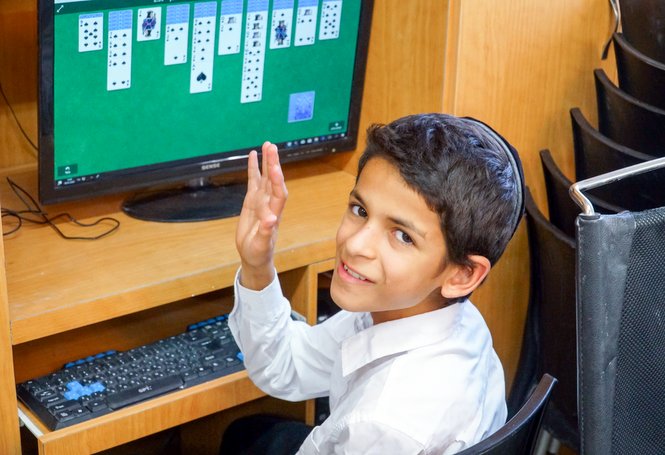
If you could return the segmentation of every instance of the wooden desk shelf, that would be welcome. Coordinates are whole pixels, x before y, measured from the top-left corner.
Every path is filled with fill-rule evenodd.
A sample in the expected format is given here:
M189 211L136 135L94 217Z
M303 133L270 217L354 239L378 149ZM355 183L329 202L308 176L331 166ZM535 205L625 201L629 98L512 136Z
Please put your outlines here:
M234 241L236 218L196 223L157 223L135 220L119 212L120 197L111 197L88 202L64 204L47 208L51 215L67 211L83 222L111 215L121 221L120 229L106 238L94 241L69 241L62 239L49 227L25 225L17 232L4 238L9 321L16 383L50 372L69 360L110 348L125 349L152 341L183 330L187 324L230 310L232 303L232 284L239 262ZM291 299L295 308L314 323L316 315L316 280L319 273L332 269L336 229L354 180L352 175L322 164L305 163L288 166L286 170L289 198L282 221L274 260L285 292ZM37 429L40 453L94 453L265 396L248 379L245 371L211 382L156 398L93 420L53 432L46 430L22 404L18 404ZM12 179L32 194L36 194L35 168L8 172ZM3 207L20 208L20 203L9 190L3 178L0 187ZM111 339L119 343L109 347ZM74 229L64 224L63 229Z

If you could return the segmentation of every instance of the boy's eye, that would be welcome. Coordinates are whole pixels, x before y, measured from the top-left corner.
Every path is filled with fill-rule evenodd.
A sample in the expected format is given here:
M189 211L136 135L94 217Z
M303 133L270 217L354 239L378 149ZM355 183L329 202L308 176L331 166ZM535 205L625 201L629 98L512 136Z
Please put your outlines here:
M408 234L403 231L399 230L398 229L395 233L396 238L402 243L407 244L413 244L413 240Z
M350 208L353 214L360 217L367 217L367 213L365 209L361 206L356 204L352 204L351 203Z

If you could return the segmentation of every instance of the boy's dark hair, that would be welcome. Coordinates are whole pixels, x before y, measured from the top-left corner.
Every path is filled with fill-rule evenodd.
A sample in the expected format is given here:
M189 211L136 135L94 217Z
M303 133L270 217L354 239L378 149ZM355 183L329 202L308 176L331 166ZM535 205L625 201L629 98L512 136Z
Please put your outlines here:
M470 265L468 255L480 255L486 257L493 266L501 256L519 223L523 212L523 179L520 161L515 150L500 136L486 125L476 120L435 113L406 116L386 125L371 125L367 133L367 146L358 163L358 176L368 161L375 157L386 159L397 168L408 185L425 198L427 204L439 217L448 253L447 260L460 265Z

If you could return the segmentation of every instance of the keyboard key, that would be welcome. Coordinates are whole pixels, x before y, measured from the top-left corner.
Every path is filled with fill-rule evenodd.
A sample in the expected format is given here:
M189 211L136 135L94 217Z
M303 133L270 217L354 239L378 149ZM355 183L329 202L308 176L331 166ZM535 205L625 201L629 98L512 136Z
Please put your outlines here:
M108 407L105 401L99 400L92 400L86 403L86 407L92 412L96 412L102 410L107 409Z
M68 411L71 410L78 408L81 406L78 401L70 400L69 400L50 406L49 407L50 411L55 414L55 413L66 410Z
M59 411L54 413L54 416L57 421L63 423L73 419L77 417L77 416L73 411L67 410L62 410L64 411Z
M42 404L50 408L52 406L63 402L66 400L63 395L59 394L54 394L54 395L47 399L42 401Z
M46 402L52 397L57 395L57 392L54 391L50 389L47 389L39 391L34 396L42 402Z

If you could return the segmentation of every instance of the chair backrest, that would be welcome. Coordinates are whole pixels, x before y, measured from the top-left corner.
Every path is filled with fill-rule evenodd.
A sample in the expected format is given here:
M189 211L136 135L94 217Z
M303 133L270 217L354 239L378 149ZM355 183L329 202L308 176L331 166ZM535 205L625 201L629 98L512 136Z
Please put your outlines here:
M581 211L571 198L569 194L569 189L572 183L562 172L553 159L549 150L545 149L540 152L541 165L542 165L546 189L549 213L549 219L551 223L571 238L575 238L575 221L578 215ZM592 189L589 193L589 198L598 212L605 213L617 213L623 211L622 207L608 202L596 196Z
M665 207L641 212L626 212L614 215L581 215L578 220L576 286L577 290L578 358L578 378L580 429L582 455L609 454L636 455L665 453L665 348L665 254Z
M653 156L636 151L620 144L603 135L590 124L578 108L572 108L570 112L573 136L575 164L575 174L576 180L583 180L598 175L653 159Z
M558 384L551 397L542 425L554 438L577 451L579 447L579 436L577 418L577 408L575 280L575 239L565 234L544 217L527 187L525 202L530 264L530 294L521 352L516 375L508 399L509 416L517 411L544 372L550 373L558 379Z
M579 109L574 108L570 111L573 131L576 181L580 181L598 175L637 164L654 159L654 157L638 152L621 145L602 135L589 124ZM641 174L592 190L592 194L598 198L629 210L644 210L665 205L665 169L657 169L652 172ZM607 210L600 211L607 214Z
M610 80L602 69L595 69L594 73L597 98L598 120L598 129L604 135L617 142L640 152L655 156L665 156L665 110L656 108L633 97L621 90Z
M627 40L638 50L653 59L665 63L665 27L662 26L665 22L665 3L661 0L628 0L626 1L621 1L621 18L622 30Z
M613 37L619 85L620 89L640 100L661 109L665 109L665 65L641 53L627 42L623 34L615 33Z
M531 455L535 446L543 415L556 380L550 374L545 374L524 405L509 421L493 434L473 446L458 453L458 455Z

